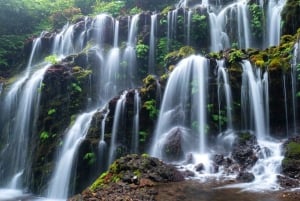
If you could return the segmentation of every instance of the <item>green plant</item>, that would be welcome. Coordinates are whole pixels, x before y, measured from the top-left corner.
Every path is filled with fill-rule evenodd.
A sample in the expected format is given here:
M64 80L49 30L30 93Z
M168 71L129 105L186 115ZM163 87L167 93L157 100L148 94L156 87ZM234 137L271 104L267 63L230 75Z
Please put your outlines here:
M125 7L125 1L118 1L114 0L114 1L107 2L101 1L97 1L94 7L94 13L97 14L102 13L106 13L110 14L114 17L116 17L123 13L122 12L122 11Z
M241 51L243 50L235 49L229 53L229 63L232 63L241 61L245 56L245 54Z
M221 110L220 113L221 114L212 114L212 117L213 121L218 122L222 127L227 121L227 117L225 116L225 112Z
M85 154L83 158L86 162L87 160L88 165L93 165L96 161L96 157L95 153L91 152L89 152Z
M49 133L45 131L44 130L41 134L40 132L40 137L41 141L46 141L49 137Z
M192 16L192 22L191 37L196 41L205 41L209 32L208 28L208 24L209 24L207 16L202 14L196 13L195 12Z
M156 101L154 99L150 99L152 100L145 101L143 105L143 107L144 107L149 111L149 115L151 119L152 119L156 118L159 112L159 111L156 107Z
M139 42L136 46L136 50L137 58L142 59L146 58L148 54L149 48L149 46L145 44L141 43L141 41L139 41Z
M82 88L76 83L72 83L72 85L71 85L73 90L77 91L78 92L82 92Z
M50 64L54 65L58 64L59 60L57 56L58 55L52 55L45 57L45 61L50 63Z
M53 108L48 110L48 115L52 115L56 113L56 109Z
M144 131L139 131L139 141L141 142L145 142L148 136L148 132Z
M38 92L41 92L45 86L46 86L44 82L43 81L40 85L39 89L38 87Z
M264 27L262 23L263 21L264 16L263 14L263 10L258 4L254 3L249 5L249 9L251 18L250 27L251 25L251 32L254 38L258 39L258 40L262 39L263 33L263 27Z
M135 6L135 7L130 10L129 13L131 15L133 15L138 14L142 12L142 9Z

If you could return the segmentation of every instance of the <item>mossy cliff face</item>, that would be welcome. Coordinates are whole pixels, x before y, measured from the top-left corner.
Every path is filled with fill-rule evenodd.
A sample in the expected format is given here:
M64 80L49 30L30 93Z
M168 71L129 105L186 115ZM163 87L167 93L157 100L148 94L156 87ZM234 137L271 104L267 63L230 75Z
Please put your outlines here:
M33 165L32 163L33 171L32 180L34 181L32 187L35 191L39 191L44 188L46 181L48 181L54 165L55 156L57 152L62 145L66 128L74 122L76 115L82 111L86 107L87 103L89 80L89 76L92 72L91 71L75 65L76 64L64 61L60 63L53 65L47 70L40 88L38 89L41 94L39 115L36 127L38 132L34 140L36 142L33 151L35 153L33 157Z
M300 26L300 20L298 14L299 16L300 10L300 2L297 0L287 0L286 6L284 8L282 12L282 18L283 22L282 31L283 34L294 34Z

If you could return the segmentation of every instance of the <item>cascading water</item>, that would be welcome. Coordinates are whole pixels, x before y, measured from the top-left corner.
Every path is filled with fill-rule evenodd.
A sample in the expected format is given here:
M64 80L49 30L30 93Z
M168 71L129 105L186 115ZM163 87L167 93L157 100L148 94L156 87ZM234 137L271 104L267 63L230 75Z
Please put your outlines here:
M190 152L203 153L207 152L206 143L205 127L206 121L206 109L207 73L208 63L206 59L200 56L192 56L183 60L182 60L171 74L167 84L163 98L159 116L158 119L158 124L154 136L150 153L155 156L160 158L164 158L164 146L166 146L167 140L173 135L177 135L180 139L181 146L184 154Z
M232 128L233 130L232 119L232 98L230 85L229 81L228 74L224 66L224 60L220 60L222 61L218 61L218 75L217 79L218 85L218 91L219 117L219 126L220 130L222 127L221 123L222 119L220 119L221 115L222 117L221 110L222 98L222 94L224 94L225 98L226 119L227 125L227 129L231 130Z
M211 29L210 31L211 39L211 51L219 51L230 47L234 42L240 48L249 48L252 44L249 25L250 22L248 18L248 10L247 1L238 1L231 4L222 9L218 14L209 12L209 21ZM229 38L230 33L228 31L229 27L237 30L236 36L230 36Z
M105 123L107 119L107 117L110 111L109 110L107 105L105 108L105 111L107 112L104 113L103 118L101 122L101 133L99 142L98 146L99 152L99 161L102 161L100 162L105 163L105 154L107 147L107 143L105 141ZM106 168L106 164L105 164L102 166Z
M63 141L63 145L59 158L58 162L53 173L52 179L51 179L47 194L47 197L51 198L60 199L67 199L69 191L70 184L72 173L72 167L74 164L76 153L81 143L85 138L87 134L92 118L96 110L95 110L88 113L84 113L79 116L76 120L73 126L66 132L66 137Z
M267 130L268 124L267 126L266 117L270 114L266 114L264 96L263 97L264 91L263 93L264 88L262 85L261 73L258 68L255 73L250 62L248 61L243 61L242 64L243 71L242 78L243 81L242 86L241 99L242 105L242 109L244 116L244 122L248 123L248 125L245 125L244 129L249 129L254 130L255 134L256 134L257 138L263 140L268 136ZM254 122L252 123L249 126L249 122Z
M117 100L116 107L114 116L114 120L112 129L111 140L110 144L109 153L108 164L111 164L115 158L116 150L117 147L116 142L117 137L119 132L120 122L124 113L126 97L128 92L126 91L125 90L118 101Z
M297 91L297 72L299 67L298 65L300 57L299 42L297 42L294 46L293 57L291 67L291 74L292 100L293 121L293 134L296 134L297 132L297 119L298 117L296 113L297 107L297 97L296 99Z
M277 45L279 44L281 33L281 12L286 3L286 0L270 0L267 6L267 23L266 21L267 28L266 43L265 47L267 47Z
M27 155L29 152L29 140L35 130L34 124L36 120L35 116L38 111L39 101L40 94L38 90L40 86L45 72L49 66L44 63L38 65L34 65L40 56L38 53L41 47L41 41L40 37L33 41L32 49L27 66L24 73L22 73L23 76L19 78L16 82L11 85L8 91L4 91L5 97L0 107L4 114L9 114L9 115L1 117L1 125L0 129L3 134L2 137L5 137L6 142L5 147L0 153L0 159L1 175L2 179L1 184L5 186L5 188L15 189L17 188L22 189L29 173L27 168L26 168L30 161ZM10 159L14 157L14 161Z
M167 19L167 27L168 25L167 32L167 36L168 50L170 50L172 44L172 40L175 39L176 39L176 35L177 31L176 32L177 26L177 22L178 10L176 9L177 10L170 11L168 12Z
M132 144L131 142L132 151L130 152L134 153L138 153L139 145L138 147L139 141L139 116L141 104L141 99L138 90L135 90L134 99L134 114L133 123Z
M126 69L123 73L126 77L122 86L129 87L134 87L136 82L137 77L136 79L135 75L137 75L136 56L135 46L136 44L136 39L138 27L139 14L136 15L132 17L129 29L127 45L124 51L123 60L123 65L127 65L122 69Z
M151 17L151 25L150 34L149 51L149 64L148 73L151 74L155 74L155 52L156 38L157 20L157 14L153 14Z

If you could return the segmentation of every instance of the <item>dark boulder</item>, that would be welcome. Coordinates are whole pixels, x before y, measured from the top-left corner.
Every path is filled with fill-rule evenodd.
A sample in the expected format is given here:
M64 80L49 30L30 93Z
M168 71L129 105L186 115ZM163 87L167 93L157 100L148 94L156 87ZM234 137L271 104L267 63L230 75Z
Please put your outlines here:
M277 178L277 180L281 187L286 188L294 188L299 187L300 183L300 181L299 180L284 176L280 175L278 175Z
M236 179L237 181L242 182L251 182L255 180L255 177L252 173L248 172L241 172L237 175Z
M163 147L163 158L169 161L177 161L183 159L184 155L182 144L182 140L183 131L182 129L178 127L179 128L173 128L168 135L167 139Z
M258 159L256 155L257 150L259 149L257 142L256 136L253 135L249 133L239 133L233 144L232 158L240 165L242 169L250 168L255 164Z

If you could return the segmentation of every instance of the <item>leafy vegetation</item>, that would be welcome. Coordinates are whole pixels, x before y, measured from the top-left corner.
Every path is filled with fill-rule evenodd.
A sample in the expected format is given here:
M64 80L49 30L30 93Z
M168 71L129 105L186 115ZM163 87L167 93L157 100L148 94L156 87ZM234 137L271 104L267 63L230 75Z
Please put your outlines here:
M89 152L85 154L83 158L86 162L87 160L88 165L93 165L96 161L96 157L95 153L91 152Z
M251 17L251 32L253 36L256 40L261 40L263 36L264 31L263 28L264 27L262 23L264 18L263 10L258 4L254 3L250 5L249 4L249 9Z
M45 131L44 131L40 134L40 138L42 141L46 141L49 137L49 133Z
M149 115L151 119L155 119L157 116L159 112L159 111L156 107L156 101L154 99L150 99L152 100L145 101L143 107L144 107L149 111Z

